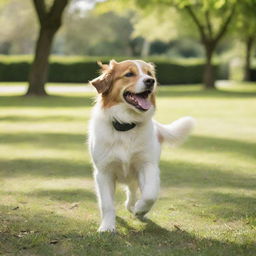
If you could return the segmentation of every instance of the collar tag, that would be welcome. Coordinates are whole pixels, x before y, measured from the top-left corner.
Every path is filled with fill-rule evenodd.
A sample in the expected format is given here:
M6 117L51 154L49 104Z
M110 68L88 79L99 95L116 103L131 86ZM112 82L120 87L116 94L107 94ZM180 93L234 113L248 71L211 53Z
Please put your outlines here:
M134 128L137 125L134 123L121 123L114 119L114 121L112 121L112 124L115 130L120 131L128 131Z

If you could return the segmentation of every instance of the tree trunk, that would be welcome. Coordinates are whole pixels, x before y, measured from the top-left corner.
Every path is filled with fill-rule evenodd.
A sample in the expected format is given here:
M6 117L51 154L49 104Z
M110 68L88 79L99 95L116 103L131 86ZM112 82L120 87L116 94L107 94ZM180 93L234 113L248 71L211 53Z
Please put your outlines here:
M247 38L246 43L246 56L245 60L244 75L244 81L250 81L251 79L250 75L251 63L251 57L253 45L254 40L255 39L251 36Z
M205 45L204 44L205 48L206 56L206 61L204 69L203 78L203 82L206 89L215 89L215 78L214 67L212 63L212 55L213 57L214 48L213 46Z
M34 60L32 65L31 68L29 76L29 87L27 92L26 95L34 95L43 96L47 95L46 91L45 90L45 84L47 80L49 63L48 61L54 36L57 30L52 28L42 27L41 27L38 39L36 45L36 50Z
M144 40L141 52L141 56L144 57L148 57L150 52L151 43L145 39Z
M33 0L34 5L40 25L40 30L38 39L36 44L36 48L34 60L29 74L29 87L26 95L34 95L43 96L47 95L44 87L47 80L48 72L48 68L49 64L48 61L51 50L53 39L56 33L61 26L61 21L63 12L68 3L69 0L54 0L52 5L49 11L47 11L45 0Z

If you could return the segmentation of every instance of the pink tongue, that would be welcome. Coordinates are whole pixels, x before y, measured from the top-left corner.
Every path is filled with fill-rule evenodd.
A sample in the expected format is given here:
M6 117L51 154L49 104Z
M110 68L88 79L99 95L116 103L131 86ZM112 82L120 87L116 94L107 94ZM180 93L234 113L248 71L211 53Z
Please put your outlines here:
M151 107L151 103L148 99L140 97L137 96L136 98L138 103L142 109L147 110Z

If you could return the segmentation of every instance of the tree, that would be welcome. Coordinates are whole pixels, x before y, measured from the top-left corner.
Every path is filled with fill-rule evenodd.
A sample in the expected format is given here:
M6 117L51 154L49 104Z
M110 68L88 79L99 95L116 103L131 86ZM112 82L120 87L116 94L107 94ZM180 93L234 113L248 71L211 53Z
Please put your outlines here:
M42 96L46 95L45 86L47 80L49 62L48 61L50 53L53 40L56 33L61 26L63 12L69 1L70 0L55 0L49 8L47 8L47 3L43 0L33 0L34 7L37 15L40 26L39 36L37 40L35 53L34 60L32 64L29 76L29 86L26 95L38 95Z
M0 52L4 54L31 54L33 51L33 47L35 43L35 35L38 28L35 22L35 18L33 14L33 9L31 5L31 0L22 0L24 1L16 0L5 0L4 2L0 1L0 28L1 26L0 35Z
M206 60L204 73L203 78L203 82L206 88L215 88L215 77L214 70L212 62L213 55L216 48L220 40L226 34L227 30L235 11L235 4L232 4L230 10L222 16L222 21L218 27L215 32L214 29L213 22L211 18L212 16L212 10L213 6L209 5L205 8L201 5L200 9L204 17L204 21L201 21L198 17L196 13L194 5L185 5L185 9L192 19L198 30L200 34L202 44L203 44L205 51ZM219 0L215 2L220 2ZM216 9L219 11L221 10ZM227 8L229 7L224 7Z
M213 55L220 41L226 33L233 17L234 16L237 3L236 0L147 0L149 1L141 0L135 0L135 1L139 7L146 10L150 8L153 9L156 7L162 6L168 9L174 6L189 17L195 26L200 36L201 42L205 50L205 55L206 59L205 64L205 68L203 76L203 82L206 88L215 88L215 77L213 63Z
M236 25L234 28L237 35L245 44L245 55L244 76L244 80L246 81L250 81L251 79L250 75L251 63L252 54L256 39L256 14L255 16L256 8L256 0L244 0L240 2L239 3L239 7L236 19Z
M196 32L190 21L185 17L184 13L180 12L174 7L166 8L160 6L155 8L151 11L146 13L140 12L137 14L136 19L133 19L134 25L134 29L133 36L141 36L145 39L144 44L146 49L142 49L149 53L157 42L161 42L163 44L170 45L178 39L181 40L186 40L189 38L198 40L195 36ZM143 50L142 52L141 57L146 57L148 54L143 54Z

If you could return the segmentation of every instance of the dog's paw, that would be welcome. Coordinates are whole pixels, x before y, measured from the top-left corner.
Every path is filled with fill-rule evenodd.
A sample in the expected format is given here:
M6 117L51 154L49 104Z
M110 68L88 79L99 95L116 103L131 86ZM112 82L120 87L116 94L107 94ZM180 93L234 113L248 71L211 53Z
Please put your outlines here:
M147 217L144 216L148 213L146 212L137 212L133 214L135 215L135 217L142 222L146 222L147 218Z
M138 200L135 205L134 210L134 214L137 218L141 219L145 216L144 215L148 213L152 206L154 202L154 200Z
M101 225L98 230L99 233L105 232L109 232L112 233L116 232L115 226L113 225Z

